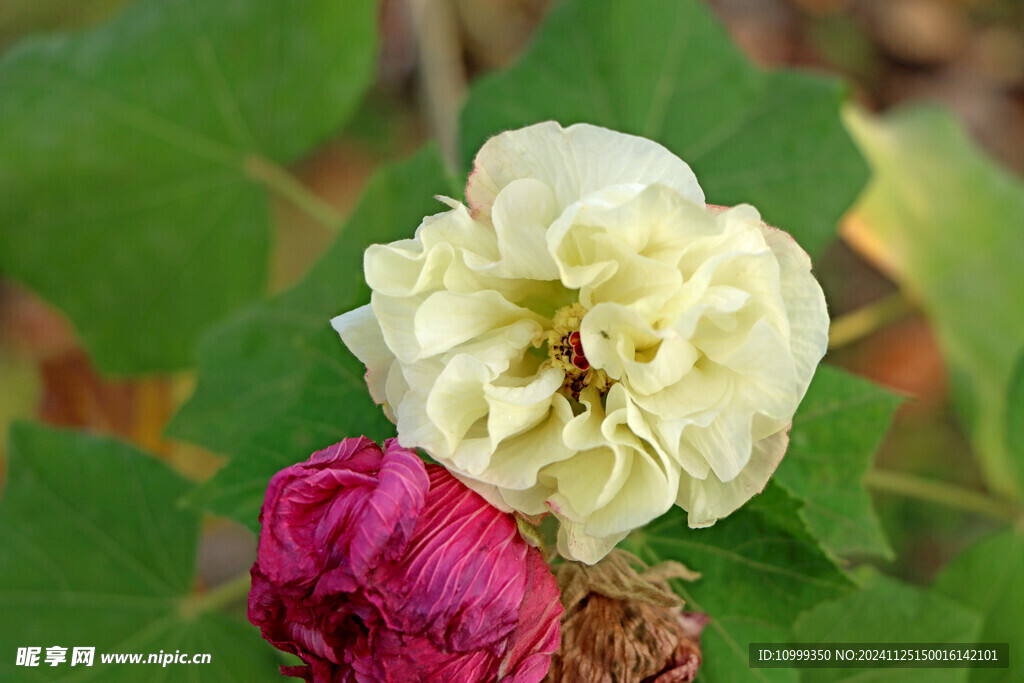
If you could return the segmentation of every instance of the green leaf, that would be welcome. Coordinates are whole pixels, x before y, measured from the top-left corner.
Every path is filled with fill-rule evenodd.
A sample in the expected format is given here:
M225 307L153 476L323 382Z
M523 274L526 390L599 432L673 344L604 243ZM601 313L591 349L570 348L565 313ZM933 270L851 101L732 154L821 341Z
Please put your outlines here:
M791 494L805 503L799 514L807 525L808 530L831 555L873 554L891 558L892 553L874 513L871 499L863 484L863 478L900 402L899 398L879 387L831 367L820 366L808 391L794 418L787 452L775 475L775 480Z
M462 116L461 153L467 165L486 138L500 131L552 118L564 125L587 122L657 140L692 166L711 204L728 205L747 202L757 207L767 222L787 230L813 255L833 236L835 224L867 179L866 167L840 124L839 109L845 90L835 81L793 72L762 72L746 61L702 2L695 0L648 0L639 12L634 0L566 0L552 9L529 50L513 68L483 79L473 88Z
M0 678L7 680L96 679L106 681L133 681L171 675L170 667L137 665L102 665L101 653L136 653L181 652L211 654L211 664L187 666L193 680L268 680L276 676L276 658L255 629L221 615L200 613L190 617L181 610L192 589L199 520L197 514L174 505L190 485L158 460L117 441L19 423L12 430L9 454L9 475L0 510L0 647ZM16 648L53 646L68 647L68 661L61 666L32 668L15 666ZM96 647L93 668L70 667L73 647Z
M375 0L282 2L278 0L141 0L110 22L92 31L29 40L6 52L0 64L0 202L4 207L4 228L0 233L0 269L27 284L70 316L99 366L107 372L132 373L173 370L190 365L199 332L263 291L269 242L268 206L264 190L250 172L261 158L287 164L301 156L345 122L368 84L375 55Z
M982 541L964 551L945 568L934 583L935 591L979 612L984 620L978 642L1010 643L1011 669L978 669L971 673L970 680L977 682L1012 681L1020 679L1020 656L1024 649L1024 625L1020 622L1024 610L1024 536L1020 531L1007 530Z
M330 318L370 301L362 270L363 253L369 244L411 238L423 217L445 209L433 195L456 193L433 146L408 161L386 168L375 176L344 232L299 285L269 301L245 310L211 331L201 342L199 357L199 382L196 392L173 419L168 433L235 457L197 493L193 500L254 528L269 478L279 469L306 459L312 452L348 437L363 435L379 440L395 435L394 428L370 398L364 379L364 366L350 354L330 325Z
M1012 373L1007 400L1007 446L1011 457L1019 469L1024 470L1024 349L1015 364L1015 368Z
M980 618L976 613L944 598L882 576L876 576L858 591L835 601L821 604L800 616L794 626L794 642L819 643L975 643L980 631ZM802 669L801 681L809 683L820 681L830 683L839 681L911 683L949 683L967 680L968 669L907 668L889 669L848 668Z
M650 563L674 559L701 573L703 577L692 583L675 583L676 590L687 601L686 609L706 613L712 618L701 639L705 651L701 679L708 683L728 683L750 681L795 681L795 672L784 669L752 669L748 667L748 645L752 642L789 642L791 625L798 614L823 600L836 598L850 588L848 581L808 535L798 515L799 504L775 485L771 485L743 508L707 529L687 529L685 513L676 508L646 527L631 534L623 546Z
M1019 496L1024 487L1024 458L1013 461L1006 446L1007 393L1013 367L1024 346L1024 271L1019 264L1024 248L1024 184L994 164L973 145L952 116L940 109L917 107L879 118L851 111L847 122L875 171L874 179L857 208L860 227L884 252L895 277L920 303L935 325L946 356L956 376L965 380L966 394L960 405L968 409L973 443L989 488L1009 496Z

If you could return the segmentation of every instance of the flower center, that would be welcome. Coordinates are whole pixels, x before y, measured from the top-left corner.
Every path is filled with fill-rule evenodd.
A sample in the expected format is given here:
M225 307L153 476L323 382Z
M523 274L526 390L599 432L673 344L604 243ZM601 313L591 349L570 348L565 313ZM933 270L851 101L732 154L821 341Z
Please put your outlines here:
M552 366L562 370L565 374L562 391L574 399L578 400L582 391L589 386L594 385L602 395L606 393L611 382L602 370L591 367L585 355L579 330L586 309L579 302L559 309L553 317L553 327L548 333L548 358Z

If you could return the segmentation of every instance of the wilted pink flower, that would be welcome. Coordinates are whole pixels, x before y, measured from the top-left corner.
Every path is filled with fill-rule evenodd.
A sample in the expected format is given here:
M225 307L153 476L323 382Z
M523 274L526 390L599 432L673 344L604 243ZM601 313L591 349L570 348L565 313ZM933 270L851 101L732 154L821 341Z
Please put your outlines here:
M306 666L282 667L284 673L314 681L374 683L415 681L536 683L542 679L559 644L560 607L556 582L539 551L520 538L515 518L492 507L439 466L425 466L414 453L389 440L383 450L367 438L349 439L312 455L308 461L280 471L270 482L261 514L262 531L249 601L249 618L276 647L301 657Z

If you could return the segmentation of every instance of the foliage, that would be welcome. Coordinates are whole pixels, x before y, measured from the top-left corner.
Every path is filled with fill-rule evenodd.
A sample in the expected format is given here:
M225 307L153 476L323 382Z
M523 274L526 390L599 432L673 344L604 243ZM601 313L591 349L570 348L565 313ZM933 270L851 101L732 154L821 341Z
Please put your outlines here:
M334 243L297 286L263 300L271 222L267 190L296 190L285 168L317 148L350 118L369 85L377 43L375 1L139 0L113 19L83 32L27 39L0 57L0 184L4 209L0 266L69 316L95 362L107 374L163 373L196 367L197 387L168 426L169 436L220 452L229 462L206 483L188 481L151 455L112 439L18 423L11 431L7 480L0 506L0 617L0 678L64 677L138 680L132 667L32 669L12 665L17 646L95 646L98 653L174 650L214 653L213 666L191 676L204 680L275 680L277 660L256 633L194 586L196 546L204 512L230 517L256 530L259 505L271 474L348 435L386 439L394 430L366 393L362 366L342 346L328 321L368 300L360 266L366 245L411 237L422 217L442 210L433 195L461 196L460 183L433 146L377 172ZM819 370L793 422L789 452L766 490L740 511L706 529L688 529L685 513L676 508L623 542L646 562L679 560L703 576L674 586L692 609L709 614L702 681L835 680L831 670L750 669L747 643L836 640L1009 641L1014 652L1024 646L1018 616L1024 609L1022 528L1002 528L953 559L928 590L876 575L858 586L846 570L857 560L894 557L862 482L900 398L827 364ZM653 138L692 165L712 204L752 203L816 257L834 237L835 225L868 180L868 168L839 116L846 88L835 79L752 67L698 0L650 0L640 12L630 0L566 0L554 7L523 57L510 68L481 78L468 96L459 133L464 168L489 134L543 120L594 123ZM1024 220L1024 187L975 150L945 114L920 109L881 119L853 112L846 122L875 175L857 207L858 227L883 247L892 273L933 320L962 390L959 394L991 490L1012 510L1024 486L1024 277L1018 266ZM847 670L855 680L913 680L884 671ZM972 671L970 681L1010 680L1008 670ZM954 670L920 680L968 680L966 670Z
M233 0L222 2L142 0L110 22L86 33L31 39L8 51L0 63L0 181L4 189L5 225L0 235L0 266L68 313L99 366L110 373L136 373L173 370L191 365L195 340L204 328L263 291L270 238L267 199L259 181L267 160L288 163L306 153L347 119L367 86L375 54L374 1L340 3L320 0L289 6L273 0Z
M21 423L12 430L9 454L10 472L0 510L0 641L7 655L0 662L0 674L6 680L50 679L53 674L86 673L109 681L138 681L137 667L100 663L102 653L204 652L213 655L206 674L219 680L257 681L275 678L275 656L254 631L223 614L195 610L190 603L200 515L174 505L191 484L149 455L121 442ZM14 647L67 647L67 664L37 669L15 666ZM93 668L74 670L70 665L73 647L96 647Z
M1024 459L1012 457L1007 447L1007 395L1015 362L1024 349L1024 271L1018 267L1024 243L1024 185L979 152L949 114L931 107L901 110L882 120L851 111L847 121L873 166L874 179L856 208L866 234L885 247L889 269L920 302L936 325L949 362L962 383L960 397L990 489L1018 498L1024 490Z

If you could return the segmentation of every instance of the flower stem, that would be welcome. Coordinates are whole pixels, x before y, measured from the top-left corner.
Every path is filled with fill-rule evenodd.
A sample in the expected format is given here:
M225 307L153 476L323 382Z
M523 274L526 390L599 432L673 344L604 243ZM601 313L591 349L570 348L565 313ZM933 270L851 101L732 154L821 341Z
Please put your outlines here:
M253 154L245 158L244 165L245 172L249 177L262 183L278 195L287 200L332 231L337 231L345 218L341 212L317 195L284 168L262 156Z
M878 491L888 492L961 510L1003 521L1020 523L1024 522L1024 509L1011 501L1000 499L948 483L924 478L904 473L881 470L869 470L865 476L864 481L865 485Z
M835 318L830 325L828 348L833 349L839 348L860 340L903 316L912 310L913 306L901 292L897 291L863 307Z
M180 609L183 618L190 618L206 612L223 608L228 605L240 601L248 595L251 584L250 573L247 571L205 592L191 595L183 600Z
M428 118L445 160L451 168L458 168L457 147L458 115L466 96L467 80L462 58L462 48L455 7L451 0L407 0L416 36L422 93Z

